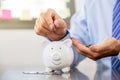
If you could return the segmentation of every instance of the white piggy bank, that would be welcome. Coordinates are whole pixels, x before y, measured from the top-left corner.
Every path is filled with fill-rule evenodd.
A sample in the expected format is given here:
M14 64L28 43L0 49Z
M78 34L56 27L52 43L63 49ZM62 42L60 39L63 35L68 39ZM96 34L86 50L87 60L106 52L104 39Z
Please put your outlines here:
M47 44L45 48L44 47L43 56L43 60L46 67L46 71L48 72L52 72L57 70L61 70L65 73L70 71L70 65L72 64L74 56L73 51L71 45L72 47L72 41L69 39L67 39L63 41L59 41L47 42Z

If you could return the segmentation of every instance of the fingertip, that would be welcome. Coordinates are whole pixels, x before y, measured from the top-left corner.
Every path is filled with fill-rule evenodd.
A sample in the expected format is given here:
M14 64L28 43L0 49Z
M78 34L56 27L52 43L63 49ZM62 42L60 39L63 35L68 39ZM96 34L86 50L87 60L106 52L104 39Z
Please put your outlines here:
M82 44L83 45L81 41L80 43L80 41L73 37L71 37L74 43L75 42L77 44Z
M59 29L60 23L58 20L55 20L54 23L57 29L58 27Z
M74 42L77 40L73 37L71 37L71 40Z
M79 47L84 45L78 40L73 37L71 37L71 38L73 45L74 45L78 46Z
M72 40L73 40L73 37L69 38Z
M74 37L71 37L71 39L74 39Z
M62 27L66 27L66 22L65 24L64 20L60 19L56 19L54 22L54 23L56 27L57 28Z
M49 24L50 30L53 30L54 26L54 24L52 23Z

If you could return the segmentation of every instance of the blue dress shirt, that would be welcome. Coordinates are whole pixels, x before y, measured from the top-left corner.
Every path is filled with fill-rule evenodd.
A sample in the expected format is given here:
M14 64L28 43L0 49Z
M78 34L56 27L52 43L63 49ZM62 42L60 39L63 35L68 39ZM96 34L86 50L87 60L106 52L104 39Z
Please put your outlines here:
M84 6L83 7L81 11L77 12L72 16L71 21L70 36L74 37L79 40L84 44L87 45L93 44L97 45L95 44L100 44L102 42L106 39L112 36L112 19L113 9L116 1L114 0L85 0ZM110 69L111 67L111 57L105 57L107 58L103 58L97 61L98 63L101 62L105 65L109 67ZM75 59L73 64L74 66L78 64L84 57L85 56L80 55L75 49L74 51L75 55Z

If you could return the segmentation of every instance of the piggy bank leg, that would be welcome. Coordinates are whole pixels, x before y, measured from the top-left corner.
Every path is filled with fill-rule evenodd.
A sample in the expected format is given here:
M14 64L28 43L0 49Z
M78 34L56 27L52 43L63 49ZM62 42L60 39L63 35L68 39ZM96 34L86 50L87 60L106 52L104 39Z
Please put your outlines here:
M54 71L54 70L51 69L47 67L45 70L46 72L50 73Z
M70 78L70 73L64 73L66 74L62 74L62 76L65 80L69 80Z
M70 67L65 67L67 68L63 68L62 70L65 74L66 73L70 72Z

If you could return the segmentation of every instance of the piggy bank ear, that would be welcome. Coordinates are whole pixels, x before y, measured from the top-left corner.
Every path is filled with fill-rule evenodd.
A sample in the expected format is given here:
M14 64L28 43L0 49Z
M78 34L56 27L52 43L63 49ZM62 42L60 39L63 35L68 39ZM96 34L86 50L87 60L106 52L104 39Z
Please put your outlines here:
M42 47L48 46L47 45L51 42L46 39L41 39L40 44L41 42Z
M67 39L62 42L67 46L70 47L72 46L72 40L71 39Z

